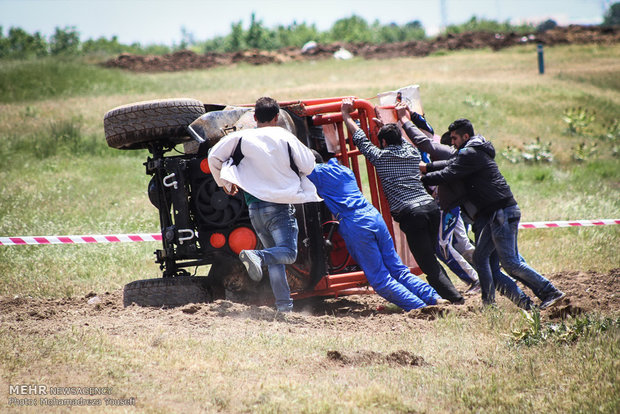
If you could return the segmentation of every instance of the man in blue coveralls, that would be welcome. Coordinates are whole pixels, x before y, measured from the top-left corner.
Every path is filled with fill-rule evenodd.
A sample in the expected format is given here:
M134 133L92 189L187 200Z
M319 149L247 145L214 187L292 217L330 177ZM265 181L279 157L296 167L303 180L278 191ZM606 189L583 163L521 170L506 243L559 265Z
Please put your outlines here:
M307 177L314 185L330 211L340 221L339 232L344 240L351 255L361 267L367 278L369 283L378 294L406 311L440 303L448 303L429 285L410 273L409 268L403 264L395 249L391 236L381 215L366 199L359 189L353 171L339 164L336 158L330 159L326 164L318 152L314 151L317 164L312 172Z

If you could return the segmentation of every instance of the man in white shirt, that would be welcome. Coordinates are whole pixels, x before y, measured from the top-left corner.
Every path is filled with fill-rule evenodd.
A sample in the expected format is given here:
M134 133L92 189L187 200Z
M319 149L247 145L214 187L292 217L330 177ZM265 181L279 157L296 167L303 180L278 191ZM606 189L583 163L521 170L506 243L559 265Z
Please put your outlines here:
M298 228L293 204L321 201L314 186L306 176L312 172L315 165L313 153L299 141L295 135L277 125L280 109L276 101L268 97L261 97L256 101L255 110L256 129L242 130L224 137L210 150L208 158L209 166L216 182L227 194L234 195L242 188L248 206L250 219L254 228L264 247L262 250L242 250L239 256L254 281L262 280L262 266L267 265L277 311L290 312L293 306L284 265L296 262Z

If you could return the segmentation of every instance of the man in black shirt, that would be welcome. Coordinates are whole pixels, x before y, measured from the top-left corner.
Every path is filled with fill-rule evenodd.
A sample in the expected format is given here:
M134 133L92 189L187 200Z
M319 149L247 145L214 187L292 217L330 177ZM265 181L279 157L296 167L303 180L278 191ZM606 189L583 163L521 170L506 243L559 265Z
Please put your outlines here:
M474 230L476 234L476 246L474 254L474 264L480 280L483 303L489 306L495 302L495 288L489 261L490 254L496 249L502 266L509 275L527 285L541 301L540 309L551 306L564 297L564 293L555 288L553 284L528 265L519 253L517 245L518 227L521 215L520 210L507 183L494 160L495 150L492 144L483 137L475 134L471 122L466 119L458 119L450 125L449 130L452 143L458 150L457 156L440 170L434 172L432 163L426 164L427 174L422 177L422 182L428 185L444 184L461 180L468 195L468 199L473 203L477 210L474 220Z

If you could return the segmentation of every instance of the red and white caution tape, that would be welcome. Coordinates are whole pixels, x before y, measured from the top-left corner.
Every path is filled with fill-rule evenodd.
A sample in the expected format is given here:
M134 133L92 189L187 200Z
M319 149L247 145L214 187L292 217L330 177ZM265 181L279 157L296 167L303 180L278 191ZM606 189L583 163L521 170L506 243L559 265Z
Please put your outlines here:
M127 234L105 235L82 235L60 236L33 236L11 237L0 237L0 246L25 245L66 244L82 244L103 243L128 242L161 241L162 236L159 232L152 234ZM600 219L598 220L551 221L547 222L524 222L519 224L519 229L548 228L573 227L587 227L592 226L615 225L620 224L620 219Z
M162 234L118 234L116 235L82 235L60 236L35 236L13 237L0 237L0 245L31 245L54 244L80 244L103 243L125 242L162 241Z
M573 227L579 227L598 226L620 224L620 219L600 219L598 220L585 220L563 221L537 222L530 222L520 223L519 229L546 228Z

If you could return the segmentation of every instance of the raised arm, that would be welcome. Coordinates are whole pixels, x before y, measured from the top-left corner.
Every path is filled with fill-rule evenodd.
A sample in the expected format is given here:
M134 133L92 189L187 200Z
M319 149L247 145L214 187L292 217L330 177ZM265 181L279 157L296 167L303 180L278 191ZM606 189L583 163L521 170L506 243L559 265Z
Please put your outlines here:
M354 111L353 102L352 98L345 98L342 102L341 111L344 122L350 135L353 135L356 131L360 129L360 128L355 122L352 118L350 114Z
M352 98L345 98L342 102L341 112L345 123L354 143L362 154L372 163L374 164L381 155L383 151L372 143L368 138L365 133L355 122L351 117L350 114L354 110Z
M414 112L413 116L416 120L418 125L428 130L429 134L424 132L413 122L406 104L402 103L396 106L397 117L411 143L424 152L428 153L433 160L442 160L450 158L455 152L455 148L435 142L429 135L432 131L432 127L418 114Z
M408 121L402 125L405 132L413 144L417 146L421 150L428 153L433 160L444 160L449 158L457 151L452 147L439 143L430 138L426 135L410 121Z

